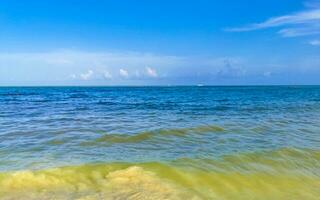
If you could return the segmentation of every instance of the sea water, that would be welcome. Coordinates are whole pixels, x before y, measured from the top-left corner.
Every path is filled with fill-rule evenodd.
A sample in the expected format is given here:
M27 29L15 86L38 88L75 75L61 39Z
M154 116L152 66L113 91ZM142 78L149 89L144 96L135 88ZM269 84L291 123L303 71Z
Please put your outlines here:
M320 195L320 86L206 87L184 87L0 87L0 199L168 199L227 199L289 199L319 199Z

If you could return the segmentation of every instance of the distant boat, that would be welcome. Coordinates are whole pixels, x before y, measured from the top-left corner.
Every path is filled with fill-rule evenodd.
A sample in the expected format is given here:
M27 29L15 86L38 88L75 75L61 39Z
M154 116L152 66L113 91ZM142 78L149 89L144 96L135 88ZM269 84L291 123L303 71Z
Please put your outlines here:
M202 84L197 84L198 88L199 87L205 86Z

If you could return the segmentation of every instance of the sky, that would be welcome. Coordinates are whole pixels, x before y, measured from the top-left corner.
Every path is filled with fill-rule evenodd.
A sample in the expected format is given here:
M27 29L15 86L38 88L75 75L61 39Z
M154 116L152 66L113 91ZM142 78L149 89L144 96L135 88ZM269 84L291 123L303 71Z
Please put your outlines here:
M320 0L239 0L235 1L225 0L163 0L159 1L139 0L80 0L0 0L0 86L100 85L272 85L320 84Z

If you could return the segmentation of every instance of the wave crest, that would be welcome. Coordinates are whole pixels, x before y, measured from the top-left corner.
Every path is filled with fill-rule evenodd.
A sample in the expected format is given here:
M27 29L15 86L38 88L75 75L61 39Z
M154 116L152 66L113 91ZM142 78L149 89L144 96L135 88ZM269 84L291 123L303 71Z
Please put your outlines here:
M159 140L164 139L168 137L178 137L180 138L185 137L189 135L195 134L199 134L214 133L223 132L224 128L218 126L210 125L204 125L206 126L201 126L188 128L174 129L163 129L159 130L142 132L130 135L126 134L105 134L98 138L93 141L89 142L82 143L82 145L94 145L98 143L106 143L110 144L121 143L136 143L151 139L156 138Z

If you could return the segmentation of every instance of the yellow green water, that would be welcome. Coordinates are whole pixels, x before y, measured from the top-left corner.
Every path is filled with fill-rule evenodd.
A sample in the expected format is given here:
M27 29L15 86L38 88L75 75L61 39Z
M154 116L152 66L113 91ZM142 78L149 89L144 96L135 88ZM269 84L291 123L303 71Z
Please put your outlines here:
M8 200L19 199L87 199L156 199L195 199L251 199L268 200L272 199L291 200L313 200L320 199L320 151L289 149L281 149L277 151L233 156L227 156L219 160L182 159L167 163L150 162L146 163L105 163L55 168L35 171L31 170L0 173L0 199Z

